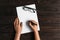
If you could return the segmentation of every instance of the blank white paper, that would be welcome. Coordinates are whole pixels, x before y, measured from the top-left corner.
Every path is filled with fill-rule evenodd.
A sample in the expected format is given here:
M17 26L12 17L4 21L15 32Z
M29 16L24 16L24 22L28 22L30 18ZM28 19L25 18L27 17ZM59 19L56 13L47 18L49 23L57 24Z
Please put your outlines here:
M23 25L21 34L32 32L33 32L29 26L27 26L26 22L29 20L36 20L34 21L38 22L37 12L35 10L35 13L32 13L28 11L23 10L22 7L24 6L18 6L20 7L16 7L17 13L17 15L21 23L22 21ZM36 9L36 8L35 4L30 4L32 5L25 5L25 6ZM40 30L39 26L39 22L38 25L38 30Z

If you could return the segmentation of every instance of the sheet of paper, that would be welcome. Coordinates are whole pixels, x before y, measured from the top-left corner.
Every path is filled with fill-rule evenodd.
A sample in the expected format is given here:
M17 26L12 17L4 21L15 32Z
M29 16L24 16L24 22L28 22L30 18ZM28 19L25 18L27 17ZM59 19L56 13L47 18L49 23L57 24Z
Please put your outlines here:
M21 34L32 32L31 28L28 26L27 26L26 22L29 20L36 20L34 21L38 22L37 12L35 10L35 13L31 13L33 12L23 10L23 6L18 6L20 7L16 7L17 13L18 19L19 17L20 22L23 22L23 25ZM30 4L32 5L25 5L25 6L36 9L36 8L35 4ZM40 30L39 26L39 22L38 25L38 30Z

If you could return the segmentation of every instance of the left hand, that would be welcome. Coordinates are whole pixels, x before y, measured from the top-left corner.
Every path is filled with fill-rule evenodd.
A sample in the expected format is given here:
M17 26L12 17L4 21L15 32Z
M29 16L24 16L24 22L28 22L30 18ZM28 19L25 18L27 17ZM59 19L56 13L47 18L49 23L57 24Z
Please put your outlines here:
M14 28L16 32L17 33L21 33L22 29L22 21L21 23L17 17L14 22Z

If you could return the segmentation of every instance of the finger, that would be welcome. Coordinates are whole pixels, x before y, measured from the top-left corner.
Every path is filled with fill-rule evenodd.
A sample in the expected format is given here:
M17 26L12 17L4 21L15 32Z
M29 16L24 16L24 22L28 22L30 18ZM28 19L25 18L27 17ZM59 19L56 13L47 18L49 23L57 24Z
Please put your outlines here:
M31 20L31 22L37 25L37 22L33 20Z
M22 26L22 21L20 24L21 28Z
M18 26L19 22L18 17L17 19L16 17L16 22L15 22Z
M20 20L18 18L18 23L20 26Z
M32 26L37 25L37 22L33 20L30 20L30 21L32 25Z
M17 22L17 17L14 22L14 28L16 28Z
M14 22L14 26L16 23L17 17Z
M31 22L29 22L29 26L32 28L34 27L32 26Z

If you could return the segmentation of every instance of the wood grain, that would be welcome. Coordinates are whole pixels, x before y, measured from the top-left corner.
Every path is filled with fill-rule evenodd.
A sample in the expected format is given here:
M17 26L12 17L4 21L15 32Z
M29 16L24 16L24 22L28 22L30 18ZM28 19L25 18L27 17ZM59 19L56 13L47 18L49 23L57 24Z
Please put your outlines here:
M40 32L41 40L60 40L60 0L0 0L0 40L13 40L14 38L14 34L15 34L13 26L14 19L17 17L16 11L16 7L19 6L30 4L35 3L37 7L38 19L39 19L40 27L41 31ZM34 40L34 36L33 31L32 33L24 34L21 36L21 40Z

